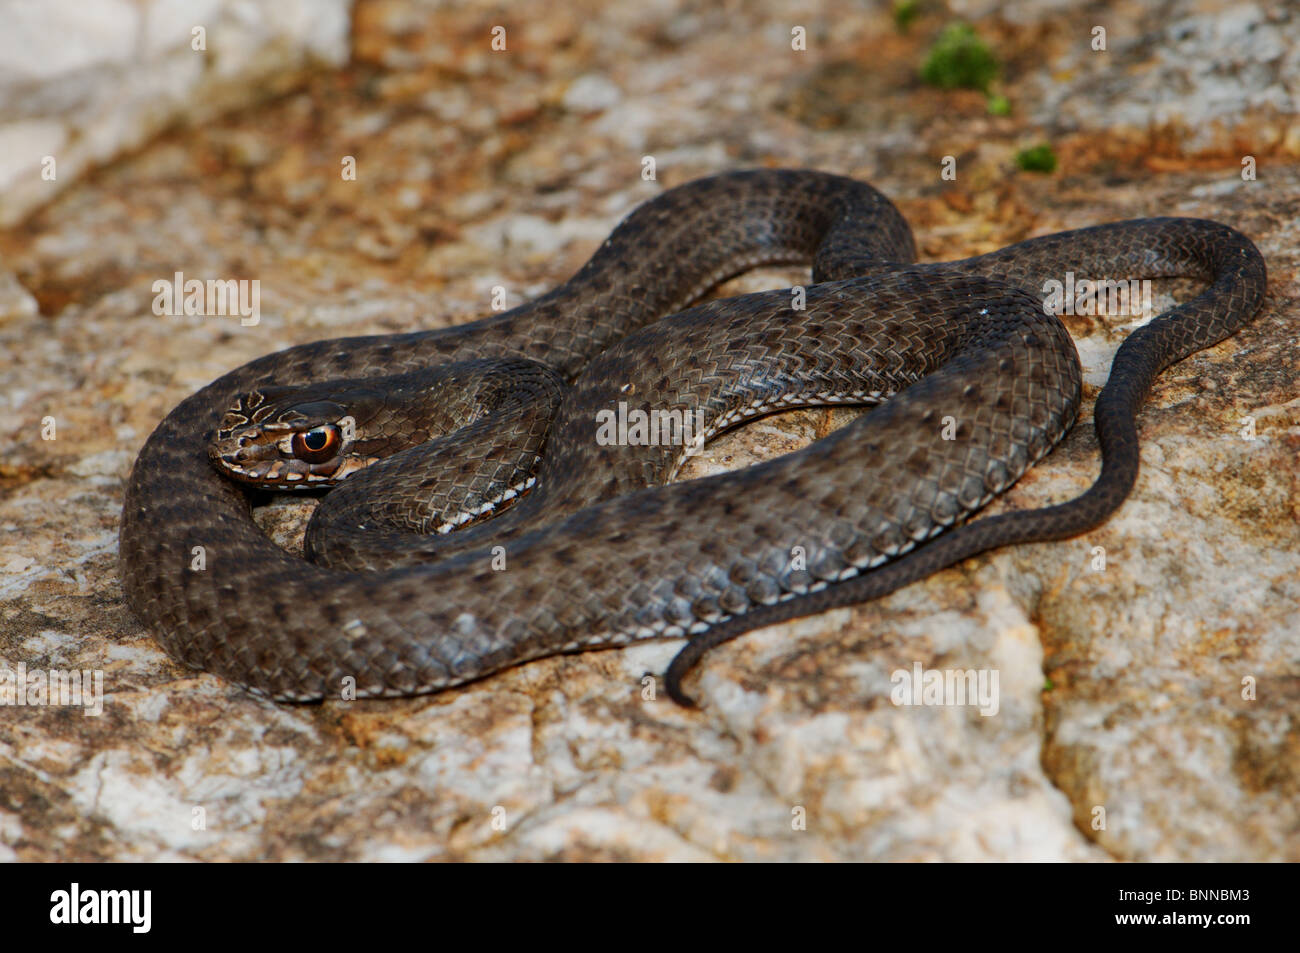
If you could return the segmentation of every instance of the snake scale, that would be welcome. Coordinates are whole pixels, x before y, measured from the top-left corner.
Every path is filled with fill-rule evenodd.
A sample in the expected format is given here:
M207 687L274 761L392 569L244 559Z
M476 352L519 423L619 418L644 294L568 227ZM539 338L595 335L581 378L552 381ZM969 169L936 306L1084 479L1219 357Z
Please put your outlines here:
M1138 473L1137 414L1156 375L1169 365L1232 334L1259 310L1267 285L1264 260L1250 239L1224 224L1189 218L1146 218L1047 235L963 261L917 265L909 226L888 199L866 183L813 170L727 172L669 189L634 210L572 278L532 303L466 325L420 332L323 340L261 357L223 376L180 403L145 442L128 481L120 537L121 572L129 604L175 658L279 700L299 701L338 696L349 683L359 698L438 691L538 657L661 637L689 639L666 673L671 696L689 705L680 681L706 649L753 628L873 598L994 546L1069 537L1100 524L1125 500ZM1044 308L1043 283L1069 271L1097 278L1191 276L1208 281L1205 291L1130 332L1117 353L1093 415L1102 455L1101 475L1081 497L1047 508L967 519L1053 448L1075 422L1082 387L1077 353L1064 325ZM804 449L733 472L670 484L688 449L684 441L599 440L597 417L621 403L627 411L701 413L706 437L777 409L842 403L879 405ZM244 482L313 486L332 472L337 485L318 507L307 536L311 563L272 544L253 521ZM802 296L784 289L695 304L717 283L757 265L812 261L813 281Z

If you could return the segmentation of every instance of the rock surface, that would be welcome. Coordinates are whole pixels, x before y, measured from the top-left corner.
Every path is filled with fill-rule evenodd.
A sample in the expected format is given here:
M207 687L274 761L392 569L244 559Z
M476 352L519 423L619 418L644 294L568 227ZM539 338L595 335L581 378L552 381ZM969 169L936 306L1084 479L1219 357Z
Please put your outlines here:
M567 13L527 0L496 21L475 4L357 3L350 65L277 100L159 140L66 193L0 240L0 379L0 669L102 671L102 715L61 707L0 707L0 858L49 859L1300 860L1300 463L1296 337L1300 151L1274 120L1295 124L1294 105L1256 88L1281 74L1197 67L1169 44L1183 22L1205 17L1204 5L1105 5L1128 34L1096 68L1106 82L1071 79L1098 11L1079 17L1055 3L1016 3L1017 17L976 23L1003 61L1010 116L989 116L981 94L922 87L916 67L947 17L925 14L907 31L847 0L796 21L776 2L726 12L692 4L579 4ZM456 691L410 700L278 706L170 661L124 605L115 562L123 484L138 446L174 403L222 372L270 350L315 338L436 326L482 316L497 284L518 304L568 276L630 207L668 186L725 168L787 164L819 167L870 179L900 204L927 259L959 258L1045 232L1154 213L1223 219L1253 236L1270 264L1270 298L1249 328L1163 374L1142 417L1143 472L1131 500L1100 530L1063 543L1023 546L974 559L877 602L756 632L711 654L693 685L704 709L684 712L642 682L677 650L672 642L541 660ZM851 412L805 411L761 421L713 444L684 477L769 457L827 433ZM261 280L261 318L155 316L152 283L174 275ZM993 509L1038 507L1077 495L1096 474L1096 443L1088 419ZM894 673L914 668L998 673L997 713L969 706L893 704ZM1073 316L1090 406L1129 319ZM1291 112L1241 111L1229 140L1169 133L1198 126L1221 84ZM1049 138L1062 164L1050 177L1016 170L1016 150ZM807 280L796 270L744 277L722 294ZM1269 13L1248 32L1262 49L1281 37L1285 21ZM306 508L299 502L262 515L290 536ZM1197 286L1166 283L1157 307ZM957 180L940 179L943 156L956 158ZM1070 123L1042 118L1068 100ZM1244 156L1256 157L1257 179L1242 179ZM506 50L492 50L493 26L504 26ZM641 179L649 155L658 181Z
M144 143L162 129L175 122L200 123L223 111L292 87L307 65L324 62L340 66L346 59L350 0L278 0L264 5L233 0L77 0L76 4L35 0L6 0L0 7L5 27L0 34L0 224L11 225L97 165Z

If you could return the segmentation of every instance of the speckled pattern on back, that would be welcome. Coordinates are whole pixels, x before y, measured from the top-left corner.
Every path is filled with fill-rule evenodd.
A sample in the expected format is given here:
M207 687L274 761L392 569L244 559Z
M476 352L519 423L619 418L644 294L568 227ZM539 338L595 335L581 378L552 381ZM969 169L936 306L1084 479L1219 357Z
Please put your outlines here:
M540 656L655 637L692 636L670 670L669 689L681 700L680 678L707 647L756 627L876 596L993 546L1070 536L1099 524L1124 501L1138 473L1136 415L1154 377L1166 366L1233 333L1259 310L1265 287L1264 261L1248 238L1217 222L1172 218L1134 220L1036 238L975 259L916 266L910 229L891 203L867 184L814 171L765 170L724 174L671 189L631 213L575 277L531 304L458 328L317 342L268 355L227 374L178 405L147 440L130 476L121 529L122 572L129 603L176 658L282 700L310 700L338 694L354 678L358 697L434 692ZM402 374L479 358L522 358L543 363L570 384L560 399L532 489L497 518L427 537L380 525L352 542L323 530L310 543L331 566L310 564L276 547L253 522L245 492L210 465L207 444L236 397L258 387ZM1061 321L1043 311L1042 283L1069 270L1109 278L1193 275L1211 281L1206 291L1133 332L1120 347L1094 416L1105 462L1097 483L1078 499L1057 506L964 522L1062 439L1078 413L1081 373L1073 344ZM596 412L624 401L633 409L703 409L708 431L789 406L884 400L870 413L802 450L743 470L664 486L680 463L683 447L606 445L596 441ZM815 280L800 311L790 291L762 292L681 310L717 282L758 263L812 260ZM467 476L459 448L501 466L500 452L463 447L464 431L419 452L446 460L443 492L477 480L469 495L491 500L481 476ZM368 505L360 472L331 493L352 524ZM493 570L495 546L504 547L508 569ZM191 569L196 546L204 547L205 567ZM509 433L515 422L473 424ZM509 466L529 468L511 448Z

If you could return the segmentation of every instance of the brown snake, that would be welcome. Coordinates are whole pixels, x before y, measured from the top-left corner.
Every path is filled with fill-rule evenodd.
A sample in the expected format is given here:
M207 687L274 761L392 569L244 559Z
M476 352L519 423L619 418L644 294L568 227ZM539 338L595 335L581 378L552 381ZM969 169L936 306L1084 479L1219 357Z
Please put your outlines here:
M958 262L915 266L911 230L891 203L866 183L809 170L726 173L668 190L631 213L575 276L533 303L467 325L430 331L318 341L267 355L225 375L176 406L143 446L129 478L119 544L128 603L177 659L280 700L321 700L354 685L357 697L434 692L537 657L658 637L690 638L668 671L668 691L683 702L680 679L706 649L752 628L873 598L993 546L1070 537L1102 523L1125 499L1138 475L1137 413L1157 373L1232 334L1259 310L1266 284L1265 263L1250 239L1225 225L1197 219L1148 218L1054 234ZM1102 473L1087 492L1064 504L963 522L1053 448L1075 421L1081 389L1077 353L1062 323L1043 308L1043 284L1069 270L1094 278L1193 276L1210 281L1205 291L1131 332L1119 349L1093 415L1102 454ZM799 451L734 472L668 485L686 451L682 445L629 445L600 439L600 410L701 411L708 435L765 413L801 406L883 402L871 412ZM307 541L317 565L279 549L254 523L245 491L231 476L299 486L355 470L318 508ZM757 293L685 308L722 280L757 265L812 260L814 280L800 309L791 290Z

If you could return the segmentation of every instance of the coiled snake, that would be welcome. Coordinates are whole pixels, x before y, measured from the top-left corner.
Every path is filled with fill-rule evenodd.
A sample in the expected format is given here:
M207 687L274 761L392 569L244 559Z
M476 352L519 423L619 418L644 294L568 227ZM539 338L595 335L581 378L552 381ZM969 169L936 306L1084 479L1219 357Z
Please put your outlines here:
M129 478L121 529L122 576L129 604L175 658L281 700L320 700L354 684L357 697L433 692L542 656L663 636L690 639L667 673L672 697L687 703L680 679L706 649L752 628L875 597L993 546L1070 537L1099 524L1122 503L1136 480L1139 456L1135 417L1155 377L1167 366L1230 335L1255 314L1265 294L1266 266L1251 240L1225 225L1196 219L1148 218L1053 234L959 262L915 266L911 231L892 203L867 184L820 172L764 170L721 174L666 191L629 214L575 276L538 300L490 318L448 329L319 341L264 356L218 379L174 408L145 442ZM1073 424L1081 397L1075 346L1060 321L1044 309L1043 286L1069 270L1098 279L1192 275L1210 281L1204 292L1131 332L1119 349L1093 415L1103 457L1100 477L1082 496L1061 505L965 521L1053 447ZM706 436L766 412L799 406L883 402L871 412L797 452L731 473L666 485L689 450L680 421L701 419ZM284 486L316 485L346 476L315 514L307 539L314 564L279 549L255 525L240 479ZM759 264L812 261L814 285L688 306L720 281ZM664 431L601 431L615 413L632 418L665 420Z

